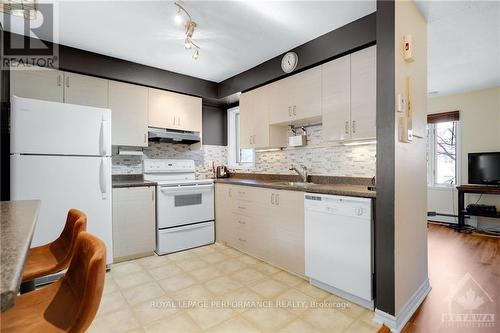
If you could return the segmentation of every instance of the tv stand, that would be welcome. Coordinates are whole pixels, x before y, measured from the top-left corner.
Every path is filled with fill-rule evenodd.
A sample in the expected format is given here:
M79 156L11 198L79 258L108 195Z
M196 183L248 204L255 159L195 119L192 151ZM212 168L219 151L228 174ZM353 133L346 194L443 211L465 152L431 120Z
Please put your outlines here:
M495 214L486 214L477 213L471 214L466 211L465 206L465 193L486 194L493 194L500 195L500 186L476 185L461 185L457 186L458 194L458 220L457 231L460 232L464 231L465 223L465 215L478 216L492 218L500 218L500 213L498 212Z

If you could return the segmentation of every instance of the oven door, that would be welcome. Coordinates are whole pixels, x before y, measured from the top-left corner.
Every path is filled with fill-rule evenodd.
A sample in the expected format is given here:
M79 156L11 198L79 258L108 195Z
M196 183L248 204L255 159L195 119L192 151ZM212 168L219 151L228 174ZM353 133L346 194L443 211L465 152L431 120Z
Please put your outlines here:
M188 224L214 220L214 188L213 184L204 185L166 186L157 186L157 225L158 229L168 228Z

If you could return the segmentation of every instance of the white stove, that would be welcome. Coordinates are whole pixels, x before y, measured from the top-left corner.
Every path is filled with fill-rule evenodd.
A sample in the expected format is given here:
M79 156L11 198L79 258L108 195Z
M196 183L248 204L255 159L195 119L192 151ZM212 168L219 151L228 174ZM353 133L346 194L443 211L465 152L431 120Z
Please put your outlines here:
M214 243L214 190L213 179L196 179L195 172L195 164L193 160L158 159L144 159L143 164L144 179L157 182L156 220L157 238L156 254L162 255L208 244Z

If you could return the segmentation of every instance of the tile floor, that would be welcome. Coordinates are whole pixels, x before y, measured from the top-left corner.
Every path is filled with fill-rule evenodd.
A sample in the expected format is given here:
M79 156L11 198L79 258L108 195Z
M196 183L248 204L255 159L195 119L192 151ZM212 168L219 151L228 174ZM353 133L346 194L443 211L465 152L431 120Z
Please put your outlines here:
M316 332L351 332L356 333L377 332L380 326L371 321L373 313L327 292L312 286L305 280L221 244L215 244L165 256L152 256L113 265L111 271L106 274L104 293L98 313L88 332L224 332L231 333L260 332L295 332L299 333Z

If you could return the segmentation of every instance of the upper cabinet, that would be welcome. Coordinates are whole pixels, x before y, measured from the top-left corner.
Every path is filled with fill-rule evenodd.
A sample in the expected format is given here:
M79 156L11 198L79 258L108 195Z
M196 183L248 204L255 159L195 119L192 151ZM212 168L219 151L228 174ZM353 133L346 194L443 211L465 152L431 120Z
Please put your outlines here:
M66 72L64 74L64 102L66 103L91 106L95 107L108 108L108 80L89 76Z
M15 96L63 103L64 99L64 90L63 86L64 72L56 70L44 69L40 69L36 70L10 70L10 93Z
M328 141L345 140L354 140L371 139L376 137L376 45L332 61L323 65L322 89L323 119L323 138Z
M40 69L36 70L14 70L10 71L11 79L10 87L11 91L11 95L28 98L65 103L107 108L108 106L108 80L56 70L48 69Z
M321 107L321 66L316 67L275 82L265 87L267 89L271 89L273 92L268 102L270 106L269 120L270 124L289 124L314 121L320 120L322 112Z
M165 128L197 132L201 132L202 128L202 98L149 88L149 127Z
M351 54L351 114L352 130L351 139L367 139L376 137L376 45Z
M112 111L112 144L123 146L141 146L146 147L148 144L148 88L130 84L113 81L109 81L109 107Z
M323 113L322 124L323 122L322 132L324 140L332 141L350 139L351 135L351 115L350 104L351 100L350 78L351 56L348 55L327 63L323 65L322 90Z
M287 137L286 132L286 127L269 125L269 115L270 113L269 100L274 97L273 90L267 86L244 93L240 96L240 148L257 148L280 147L286 146Z

